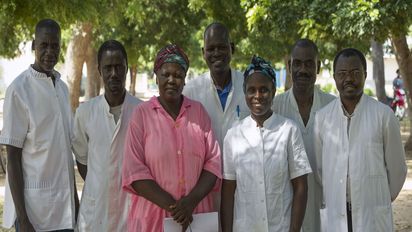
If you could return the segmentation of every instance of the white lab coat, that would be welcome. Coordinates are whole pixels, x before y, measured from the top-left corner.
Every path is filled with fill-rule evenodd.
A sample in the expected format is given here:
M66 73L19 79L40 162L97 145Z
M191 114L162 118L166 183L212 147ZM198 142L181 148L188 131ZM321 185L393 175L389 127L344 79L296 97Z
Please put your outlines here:
M393 231L393 223L391 202L399 193L405 180L407 170L403 148L400 135L399 123L390 108L364 94L355 109L351 121L348 136L347 129L348 121L343 112L341 100L338 98L322 109L315 115L315 142L317 171L322 181L325 206L321 211L322 231L347 232L346 197L347 176L349 172L353 232L386 232Z
M237 187L235 193L233 228L234 232L254 231L259 232L280 232L289 231L293 196L293 191L291 180L295 178L311 172L310 165L307 158L300 132L294 122L279 115L274 114L264 122L263 127L259 128L251 116L247 117L234 127L229 130L224 140L223 165L223 178L227 180L236 180Z
M312 170L315 170L315 149L313 137L315 113L334 99L337 97L323 92L317 87L314 88L313 102L310 113L310 116L306 126L304 124L298 108L297 102L294 96L293 87L286 92L276 96L272 107L274 112L292 120L296 123L299 128L302 135L305 148ZM307 178L308 182L308 194L306 212L302 228L303 232L320 232L320 217L319 212L321 205L322 195L321 197L322 191L320 183L314 177L313 173L309 173Z
M207 72L193 79L186 84L183 90L183 95L184 95L191 99L201 102L208 113L211 119L213 130L221 148L223 144L223 140L228 130L237 122L250 114L249 108L247 107L243 90L243 81L244 79L243 74L232 69L231 72L232 82L232 86L226 102L225 110L223 111L217 91L209 72Z
M122 168L124 144L128 123L134 108L142 101L126 93L125 99L122 105L120 118L116 125L113 115L109 112L110 108L103 94L94 98L87 102L80 105L76 112L74 123L72 147L77 161L87 166L88 170L82 195L77 228L81 231L127 231L127 219L130 202L130 198L127 193L122 190Z
M56 78L54 87L52 80L43 73L39 73L29 66L29 69L20 74L7 89L4 105L4 124L0 139L0 143L22 148L22 164L24 184L24 196L26 209L29 219L36 231L45 231L74 228L75 221L74 192L74 167L73 158L70 147L70 132L72 121L72 115L69 103L69 95L67 87L60 78L60 74L54 71L54 75ZM6 191L3 218L3 226L9 228L15 223L16 214L8 182L6 182Z

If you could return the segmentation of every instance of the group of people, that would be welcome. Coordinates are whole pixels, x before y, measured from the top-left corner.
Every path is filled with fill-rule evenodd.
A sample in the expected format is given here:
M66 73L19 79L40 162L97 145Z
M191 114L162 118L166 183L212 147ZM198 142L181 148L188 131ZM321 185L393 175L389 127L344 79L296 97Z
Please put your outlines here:
M171 218L182 227L182 231L190 230L194 214L219 211L221 231L286 232L393 231L391 202L395 200L403 185L407 171L398 122L390 108L362 93L367 72L365 57L360 51L352 48L343 49L336 55L333 65L333 75L339 94L338 98L321 91L315 84L320 65L318 47L308 39L299 39L292 48L288 68L293 80L292 88L276 97L276 74L270 63L255 55L243 74L231 68L230 63L235 47L230 38L228 29L222 23L212 23L205 29L202 53L210 71L186 83L189 60L182 48L173 44L165 46L157 54L153 66L160 95L144 102L128 93L125 88L128 63L126 50L120 42L112 39L103 43L98 50L98 69L104 84L104 94L89 100L78 107L73 120L68 98L68 89L54 69L60 53L60 27L54 20L44 19L37 24L32 45L35 55L35 62L14 80L7 90L4 105L4 125L0 138L0 143L7 146L8 167L4 211L4 226L9 227L14 225L17 231L111 231L156 232L163 231L164 218ZM79 173L85 181L80 203L76 191L73 157L74 153Z

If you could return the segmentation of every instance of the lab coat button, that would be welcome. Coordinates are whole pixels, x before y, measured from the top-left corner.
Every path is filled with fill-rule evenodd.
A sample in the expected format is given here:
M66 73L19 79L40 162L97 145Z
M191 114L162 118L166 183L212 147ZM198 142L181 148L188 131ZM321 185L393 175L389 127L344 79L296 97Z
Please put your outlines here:
M343 183L343 180L341 179L338 181L341 183Z

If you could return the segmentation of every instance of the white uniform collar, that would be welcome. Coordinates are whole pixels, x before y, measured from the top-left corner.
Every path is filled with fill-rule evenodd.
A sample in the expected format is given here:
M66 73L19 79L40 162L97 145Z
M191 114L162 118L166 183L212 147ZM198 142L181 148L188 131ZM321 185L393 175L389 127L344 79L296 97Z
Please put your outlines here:
M39 72L35 70L32 66L31 64L29 67L29 69L30 75L36 78L43 79L52 78L50 77L49 77L44 73ZM59 73L55 70L52 71L52 72L55 78L55 80L59 80L60 78L60 73Z

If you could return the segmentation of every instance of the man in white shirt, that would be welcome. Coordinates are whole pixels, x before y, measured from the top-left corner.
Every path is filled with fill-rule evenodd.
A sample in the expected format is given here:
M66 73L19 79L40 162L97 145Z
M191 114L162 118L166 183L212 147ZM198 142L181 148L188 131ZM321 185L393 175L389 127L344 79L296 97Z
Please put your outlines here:
M125 83L128 66L126 51L120 42L113 40L108 40L101 45L98 52L98 68L104 84L105 91L104 95L98 96L83 104L77 109L74 122L73 150L75 154L80 174L85 181L80 207L78 226L79 231L127 231L127 219L130 200L126 192L122 191L122 178L121 180L124 143L129 120L135 107L142 101L130 95L125 88Z
M223 140L228 130L234 123L244 118L250 114L244 99L243 86L243 74L230 68L231 57L235 50L235 46L230 40L228 29L222 23L212 23L205 28L204 37L204 47L202 48L203 56L209 68L209 72L203 74L188 82L184 88L183 95L202 103L211 118L213 129L222 150Z
M78 204L74 178L74 165L70 145L71 113L67 87L60 78L60 74L54 70L60 51L60 26L52 19L43 19L36 25L35 38L32 43L32 48L35 53L35 62L25 71L18 76L7 89L4 105L4 126L0 138L0 143L6 145L8 160L6 190L4 212L4 226L9 228L15 223L17 231L72 231L75 224L75 214Z
M335 83L339 92L339 98L333 101L318 112L315 117L315 143L317 170L322 182L325 207L321 211L321 217L322 231L344 232L349 231L359 232L368 231L386 232L393 231L393 223L391 202L395 200L401 189L405 180L407 170L400 133L399 123L389 107L364 94L363 90L366 77L366 61L364 56L359 50L348 48L341 51L336 55L333 66Z
M274 101L273 108L274 112L295 121L299 128L302 135L307 155L313 170L315 170L315 156L313 136L313 128L315 113L334 99L336 98L329 94L322 92L319 88L315 87L316 78L320 68L320 63L317 45L313 41L306 39L299 39L293 46L290 59L288 65L288 70L292 77L293 83L292 88L282 94L276 96ZM306 212L302 228L304 232L316 232L320 231L320 219L319 212L321 204L321 194L322 192L320 184L315 179L314 175L311 172L308 176L308 196Z

